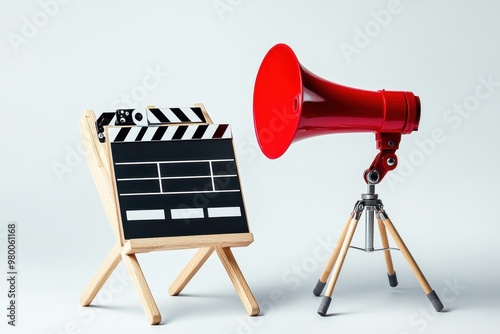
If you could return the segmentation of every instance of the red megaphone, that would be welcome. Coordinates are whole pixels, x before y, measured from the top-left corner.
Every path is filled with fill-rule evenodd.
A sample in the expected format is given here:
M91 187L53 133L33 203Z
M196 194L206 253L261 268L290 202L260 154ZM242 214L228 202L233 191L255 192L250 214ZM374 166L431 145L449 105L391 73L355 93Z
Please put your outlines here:
M397 150L401 134L407 134L417 130L420 117L420 99L411 92L382 90L370 91L347 87L326 80L317 76L302 66L290 47L284 44L277 44L268 51L259 68L254 88L253 106L254 124L259 145L263 153L269 158L274 159L283 155L293 141L324 134L356 132L373 132L377 134L377 146L381 151L386 150L385 155L380 157L378 162L373 162L372 167L377 167L377 183L387 171L396 168L397 159L393 151Z

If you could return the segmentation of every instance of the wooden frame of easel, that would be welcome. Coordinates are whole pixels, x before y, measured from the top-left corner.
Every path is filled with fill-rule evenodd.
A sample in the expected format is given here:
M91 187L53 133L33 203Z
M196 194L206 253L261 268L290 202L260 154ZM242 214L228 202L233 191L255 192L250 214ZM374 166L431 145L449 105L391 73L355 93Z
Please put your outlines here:
M89 283L80 298L80 305L89 306L97 294L122 259L129 273L149 322L153 325L160 324L161 316L135 254L155 251L199 248L198 251L170 286L168 290L170 295L174 296L180 293L215 250L233 284L249 316L258 315L260 311L259 307L236 261L230 248L247 246L253 242L253 233L245 233L152 238L124 240L118 205L114 184L109 145L99 142L96 134L95 125L96 118L93 110L86 110L80 122L80 129L84 144L90 169L107 216L116 238L116 243ZM207 119L207 123L213 123L202 105L197 104L202 110Z

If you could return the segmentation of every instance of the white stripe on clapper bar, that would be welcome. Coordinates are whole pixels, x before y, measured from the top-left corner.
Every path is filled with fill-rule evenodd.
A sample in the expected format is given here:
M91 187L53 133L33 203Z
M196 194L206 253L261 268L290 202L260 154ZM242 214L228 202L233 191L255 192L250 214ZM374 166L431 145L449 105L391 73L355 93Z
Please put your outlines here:
M141 127L131 127L131 128L125 139L125 141L134 141L135 139L139 133L141 129Z
M198 126L188 126L186 131L181 139L183 140L187 140L192 139L195 132L198 128Z
M221 138L226 138L224 139L231 138L232 138L231 129L230 125L229 124L227 128L226 129L226 130Z
M173 113L173 111L169 108L164 108L159 110L167 117L170 122L174 123L178 123L182 121Z
M120 128L108 128L108 134L110 138L110 141L113 142L115 141L116 137L120 130Z
M191 108L187 107L185 108L180 108L185 115L192 121L190 122L203 122L203 120L198 117Z
M155 133L157 129L157 127L148 127L141 141L151 141L151 140Z
M218 125L214 125L210 124L204 133L201 139L212 139L218 127Z
M167 126L167 128L161 139L162 140L164 141L171 140L175 133L178 127L179 126Z
M150 110L149 107L146 112L147 113L147 117L150 123L156 124L161 123L156 117Z

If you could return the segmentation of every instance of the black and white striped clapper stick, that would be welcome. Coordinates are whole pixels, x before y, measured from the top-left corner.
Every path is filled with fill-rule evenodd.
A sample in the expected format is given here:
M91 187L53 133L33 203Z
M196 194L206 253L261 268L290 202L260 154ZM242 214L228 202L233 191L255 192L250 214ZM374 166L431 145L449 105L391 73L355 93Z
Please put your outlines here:
M167 125L144 127L133 126L119 127L109 126L108 132L121 217L125 239L236 233L245 233L249 232L234 153L230 126L226 124L191 124L189 125Z
M103 112L98 118L96 122L97 135L101 142L105 142L104 126L115 125L130 125L145 126L167 124L190 123L207 123L207 120L200 107L173 107L171 108L148 108L144 110L140 109L118 109L113 112Z
M150 124L180 123L205 123L206 121L205 117L202 112L201 108L197 107L187 107L183 108L147 108L147 118Z

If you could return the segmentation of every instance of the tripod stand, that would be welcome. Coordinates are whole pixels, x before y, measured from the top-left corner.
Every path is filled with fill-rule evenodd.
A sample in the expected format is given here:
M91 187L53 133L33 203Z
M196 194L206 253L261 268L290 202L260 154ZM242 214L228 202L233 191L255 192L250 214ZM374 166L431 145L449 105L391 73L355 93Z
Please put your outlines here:
M325 316L331 302L331 297L347 252L350 247L362 250L366 252L372 252L378 250L382 250L384 253L390 287L395 287L398 283L396 273L393 266L390 249L395 249L389 247L387 233L387 229L396 243L403 256L409 264L417 279L432 304L437 312L443 310L443 305L435 292L429 284L385 211L382 202L375 192L375 184L368 184L367 193L361 195L361 200L357 201L328 262L313 291L314 295L320 296L333 269L333 274L329 282L324 296L318 310L318 314ZM364 210L365 212L365 248L350 246L354 234L359 220ZM374 216L376 216L381 237L382 249L373 249L374 220Z

